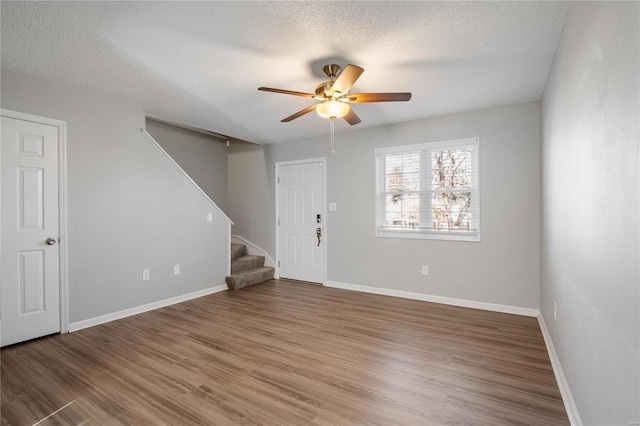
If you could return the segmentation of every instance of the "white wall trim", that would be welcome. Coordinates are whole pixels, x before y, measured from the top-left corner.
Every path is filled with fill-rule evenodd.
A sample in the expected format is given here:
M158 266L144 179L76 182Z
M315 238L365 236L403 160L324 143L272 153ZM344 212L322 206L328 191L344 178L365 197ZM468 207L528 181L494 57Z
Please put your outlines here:
M228 241L229 241L227 255L227 269L226 276L230 276L231 274L231 244L232 240L231 229L231 223L227 223L227 235L229 236Z
M200 193L219 213L222 217L232 225L235 224L231 220L218 206L200 187L168 153L164 149L145 129L140 129L142 133L146 136L159 151L176 167L190 182Z
M131 308L108 314L69 324L69 332L72 332L102 324L131 316L168 306L227 290L227 285L219 285L214 287L182 295L159 301Z
M462 307L526 316L535 317L539 316L539 310L537 309L475 301L418 293L376 287L344 283L326 280L325 286L330 287L362 292L403 298L431 302Z
M565 376L559 359L556 352L551 336L541 313L537 317L547 349L554 373L570 423L573 426L580 426L583 424L569 386Z
M61 120L10 110L2 108L0 111L0 115L5 117L49 125L58 128L58 181L59 239L60 243L59 248L59 285L60 333L67 333L69 325L68 268L68 248L69 244L68 237L67 194L67 139L66 122Z
M276 267L275 263L273 260L265 250L250 242L244 238L238 235L231 235L231 242L238 244L243 244L247 246L247 250L250 255L256 255L265 257L265 266Z

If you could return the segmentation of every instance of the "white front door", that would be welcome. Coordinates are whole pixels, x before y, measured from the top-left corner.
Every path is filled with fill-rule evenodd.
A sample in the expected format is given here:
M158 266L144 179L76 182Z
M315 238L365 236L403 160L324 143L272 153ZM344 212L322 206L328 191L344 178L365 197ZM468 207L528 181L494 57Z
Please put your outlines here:
M9 345L60 331L59 231L58 186L58 168L59 140L57 127L3 116L1 120L1 209L1 230L0 265L2 273L1 290L1 313L2 317L0 341L2 346Z
M324 212L324 165L323 161L294 164L277 165L278 221L278 253L279 273L280 277L304 281L323 283L325 243Z

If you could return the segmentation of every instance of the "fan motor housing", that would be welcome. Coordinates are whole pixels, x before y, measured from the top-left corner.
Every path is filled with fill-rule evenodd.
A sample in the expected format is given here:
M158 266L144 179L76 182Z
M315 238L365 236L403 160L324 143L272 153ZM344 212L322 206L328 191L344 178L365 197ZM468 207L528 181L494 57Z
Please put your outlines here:
M315 90L315 94L326 98L329 97L329 92L333 85L333 81L328 81L330 82L324 82L318 85Z
M328 64L323 67L323 71L330 79L330 81L321 83L316 87L315 91L316 95L326 98L330 98L330 89L332 88L335 81L335 77L340 73L341 69L340 65L334 64Z

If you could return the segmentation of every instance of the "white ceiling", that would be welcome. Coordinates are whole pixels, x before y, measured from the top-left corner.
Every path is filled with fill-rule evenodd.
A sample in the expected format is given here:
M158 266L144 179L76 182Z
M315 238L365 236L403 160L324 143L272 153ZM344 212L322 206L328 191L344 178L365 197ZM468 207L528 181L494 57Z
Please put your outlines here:
M320 69L329 62L361 65L365 70L351 92L411 91L413 96L410 102L359 104L353 108L363 121L352 129L389 124L477 109L540 100L569 6L567 2L394 2L379 1L317 2L101 2L1 2L1 68L29 76L120 98L143 106L149 115L258 143L273 143L327 134L329 123L312 112L287 124L279 120L315 102L310 99L257 91L259 85L311 93L326 78ZM351 130L347 123L340 119L336 124L336 132Z

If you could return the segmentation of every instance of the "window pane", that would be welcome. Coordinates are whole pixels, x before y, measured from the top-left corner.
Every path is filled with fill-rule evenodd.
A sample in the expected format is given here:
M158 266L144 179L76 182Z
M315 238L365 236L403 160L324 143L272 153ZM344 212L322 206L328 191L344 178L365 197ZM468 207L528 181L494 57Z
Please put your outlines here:
M386 156L385 163L386 167L385 174L385 192L395 192L400 193L404 191L414 191L419 190L419 153L412 153L414 154L392 155Z
M386 206L386 214L384 226L392 227L405 228L409 227L412 228L419 226L419 194L404 194L395 194L387 195L385 200Z
M471 192L445 192L443 193L436 193L432 194L432 217L433 229L439 231L468 231L473 230L473 223L471 215Z
M478 172L478 156L479 142L476 137L451 141L434 142L376 149L376 236L395 238L417 238L468 241L480 241L480 224Z
M432 189L472 189L472 154L471 149L452 149L432 152L431 156L432 166Z

